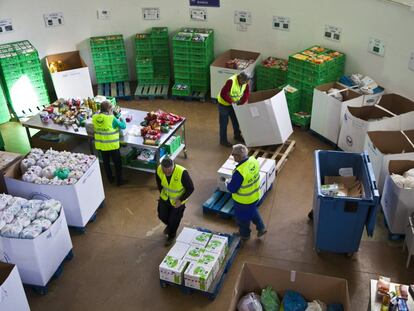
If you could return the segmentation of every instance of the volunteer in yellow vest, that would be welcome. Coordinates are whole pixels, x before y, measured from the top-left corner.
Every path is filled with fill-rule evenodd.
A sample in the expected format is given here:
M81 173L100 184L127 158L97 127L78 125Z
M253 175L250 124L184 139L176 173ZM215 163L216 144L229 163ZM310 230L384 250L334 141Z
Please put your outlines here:
M230 148L231 146L227 139L227 126L230 117L233 127L235 141L243 142L243 140L239 126L232 104L242 105L248 101L249 93L249 77L243 71L237 75L234 75L228 79L217 98L218 102L220 132L220 144Z
M194 190L193 182L192 181L187 170L183 167L173 162L170 158L166 157L161 162L157 169L156 178L157 185L160 192L160 198L158 204L158 217L166 226L164 233L167 237L165 244L167 246L171 245L175 239L176 233L186 207L185 204Z
M111 102L105 101L101 103L100 113L93 116L92 120L94 131L95 148L101 153L104 169L107 177L110 183L114 183L114 179L110 165L111 157L115 167L115 173L117 186L121 186L127 182L122 177L122 165L120 152L119 131L126 128L126 122L121 118L115 117L112 111L112 107Z
M235 217L239 228L240 235L243 240L248 240L250 237L250 222L254 223L258 232L257 237L259 238L264 235L267 231L258 210L258 204L260 200L260 168L258 160L252 157L248 157L248 151L247 147L241 144L233 145L232 155L236 163L238 163L234 171L230 182L227 183L227 188L230 193L232 193L232 198L234 202Z

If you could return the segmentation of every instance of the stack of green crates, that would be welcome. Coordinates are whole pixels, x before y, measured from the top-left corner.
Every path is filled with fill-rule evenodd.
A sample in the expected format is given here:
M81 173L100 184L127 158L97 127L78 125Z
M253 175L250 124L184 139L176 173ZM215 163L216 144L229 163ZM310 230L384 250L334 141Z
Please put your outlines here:
M170 60L168 27L153 27L149 33L139 34L135 35L136 59L136 65L137 79L139 84L159 84L168 85L170 81Z
M128 67L125 47L123 37L122 35L108 35L110 36L92 37L90 39L90 44L93 62L95 68L97 84L129 81Z
M2 124L9 121L10 119L10 115L7 103L7 101L0 83L0 124Z
M214 31L211 29L184 28L174 36L173 41L174 81L175 79L175 86L182 85L187 85L189 91L193 91L203 93L208 93L210 86L210 65L214 59ZM173 95L183 95L178 93L174 94L176 88L173 88Z
M287 76L287 60L279 59L275 57L269 57L261 63L256 66L256 82L258 91L278 88L280 86L286 84Z
M318 46L314 46L310 48L290 56L289 55L287 83L299 89L301 93L301 102L300 109L293 115L292 122L298 125L305 126L309 125L310 121L310 117L304 118L307 113L310 116L312 110L313 92L314 88L325 83L336 81L344 74L345 58L345 54Z
M44 106L50 103L42 68L38 53L28 40L0 45L0 67L4 93L11 106L15 111L16 99L20 94L15 95L13 89L24 87L24 90L17 90L18 93L27 92L33 94L33 101L27 104L28 109L38 106ZM0 124L9 120L9 112L2 95L3 91L0 89ZM15 112L20 116L20 112Z

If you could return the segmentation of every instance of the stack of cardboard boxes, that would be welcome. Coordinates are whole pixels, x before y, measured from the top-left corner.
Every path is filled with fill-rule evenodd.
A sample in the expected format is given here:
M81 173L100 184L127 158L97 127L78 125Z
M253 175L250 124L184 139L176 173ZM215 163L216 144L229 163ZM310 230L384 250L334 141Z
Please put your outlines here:
M203 232L190 228L184 228L176 240L175 244L166 255L159 267L160 279L166 281L192 288L200 290L207 291L215 278L216 278L225 258L228 248L228 238L224 236Z

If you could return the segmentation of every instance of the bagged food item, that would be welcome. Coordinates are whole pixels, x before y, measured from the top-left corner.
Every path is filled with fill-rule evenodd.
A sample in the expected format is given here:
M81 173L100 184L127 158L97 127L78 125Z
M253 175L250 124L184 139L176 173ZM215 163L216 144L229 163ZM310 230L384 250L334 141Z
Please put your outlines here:
M44 155L44 153L42 149L38 148L33 148L30 153L31 155L34 154L40 155Z
M53 223L58 217L58 213L52 209L43 209L45 210L40 210L37 214L37 218L44 218L48 219Z
M51 147L50 149L45 152L45 154L51 157L53 157L58 156L60 152L52 149Z
M0 211L1 211L5 209L6 209L7 205L7 202L2 200L0 200Z
M36 164L36 165L41 167L42 169L50 165L50 160L48 158L42 157L44 158L39 159Z
M40 235L42 233L42 229L40 226L31 224L22 230L20 234L20 238L25 239L33 239Z
M31 221L31 220L28 216L22 215L20 216L16 216L13 222L12 223L18 224L22 226L24 228L30 225Z
M405 178L405 182L404 184L405 188L410 189L414 189L414 176L409 176Z
M413 168L409 170L404 173L403 175L405 178L412 177L414 178L414 168Z
M32 158L26 158L21 161L20 166L21 171L23 174L32 166L36 165L36 160Z
M26 217L30 219L30 221L33 221L36 217L36 213L37 215L38 210L30 208L23 207L17 214L16 217Z
M326 304L318 300L314 300L313 302L309 302L307 307L305 311L327 311L327 307Z
M380 276L378 281L377 284L377 293L380 295L388 295L388 293L390 289L390 283L391 279L387 277Z
M28 200L20 197L12 197L12 199L10 200L8 204L11 205L16 204L22 206L28 202Z
M13 196L6 194L2 193L4 194L0 194L0 200L6 202L6 204L11 204L9 203L13 200Z
M13 204L9 206L6 210L7 211L14 215L15 216L21 209L21 205L17 203L13 203Z
M53 166L49 165L49 166L44 167L42 171L42 177L49 179L55 178L54 177L54 173L56 170L57 169Z
M280 308L280 302L279 298L277 294L272 288L273 287L268 286L268 287L262 290L261 296L260 300L264 310L267 311L278 311Z
M68 178L70 172L68 168L60 168L55 171L54 175L60 179L63 180L67 178Z
M40 154L32 153L30 153L27 157L29 159L33 159L36 163L39 159L40 161L41 156Z
M394 182L399 188L404 188L405 177L402 176L398 174L393 174L392 173L391 178Z
M52 199L44 202L44 209L51 209L58 213L60 213L62 206L61 202L53 199Z
M69 175L69 179L70 178L80 179L83 176L83 172L78 170L72 170Z
M253 293L249 293L247 294L241 298L237 306L237 310L240 311L263 311L263 309L260 302L260 298L257 294Z
M6 209L7 210L2 211L0 214L0 220L3 220L6 224L10 224L14 219L14 215Z
M284 311L305 311L308 305L306 301L302 295L294 291L287 290L283 298L282 304L283 304Z
M52 223L49 219L43 218L38 218L34 220L31 225L35 225L41 227L42 231L45 231L49 229L52 224Z
M7 224L1 229L0 233L3 237L14 238L18 238L20 234L20 233L23 229L23 228L20 224L16 223L9 223L11 224Z
M0 216L0 231L6 224L6 223Z
M42 168L40 166L36 165L32 166L28 169L27 173L28 172L31 172L36 175L39 176L41 176L42 170Z
M327 91L327 95L329 95L333 97L342 102L343 101L343 97L339 89L333 88L332 88Z

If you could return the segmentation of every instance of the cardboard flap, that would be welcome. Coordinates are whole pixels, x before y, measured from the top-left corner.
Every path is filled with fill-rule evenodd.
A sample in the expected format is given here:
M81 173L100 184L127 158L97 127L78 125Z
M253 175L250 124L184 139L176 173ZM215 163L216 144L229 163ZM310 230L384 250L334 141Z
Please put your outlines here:
M365 106L361 107L348 107L348 110L354 117L367 121L371 119L379 119L388 117L392 117L393 115L377 107L373 106Z
M351 89L349 89L343 85L335 82L330 82L332 83L327 83L319 86L315 88L323 92L326 92L332 88L338 89L342 91L339 93L343 96L343 101L347 101L356 98L361 97L362 95Z
M325 176L324 179L324 184L334 184L343 185L344 187L345 188L341 189L346 195L348 197L362 197L363 193L363 188L361 182L357 180L356 176Z
M372 131L367 133L369 138L375 147L384 154L397 154L401 153L414 152L414 148L403 134L399 131ZM410 133L408 134L413 135L414 133ZM407 135L408 130L405 135Z
M19 160L5 169L5 171L4 176L9 177L15 179L21 179L22 173L20 167L21 160Z
M414 168L414 161L406 160L390 160L389 162L388 171L389 169L389 174L397 174L401 175L405 173L407 171L413 168Z
M393 113L397 115L399 115L410 112L414 111L414 102L404 97L397 94L386 94L384 95L383 95L378 105L379 106L383 107Z
M252 52L239 50L232 49L225 52L218 57L216 59L211 65L212 66L225 68L226 62L230 60L235 58L246 59L252 59L256 60L260 57L260 53L256 52Z
M0 286L4 285L3 284L7 279L15 266L16 265L11 264L7 264L7 263L0 262Z
M278 89L272 89L268 90L264 90L262 91L252 92L250 93L248 103L251 104L264 101L270 99L280 92L280 90Z
M70 51L72 52L67 52L58 54L50 55L46 56L46 62L48 67L51 62L58 61L62 61L62 62L65 66L65 70L69 70L87 67L86 65L80 56L79 51Z

